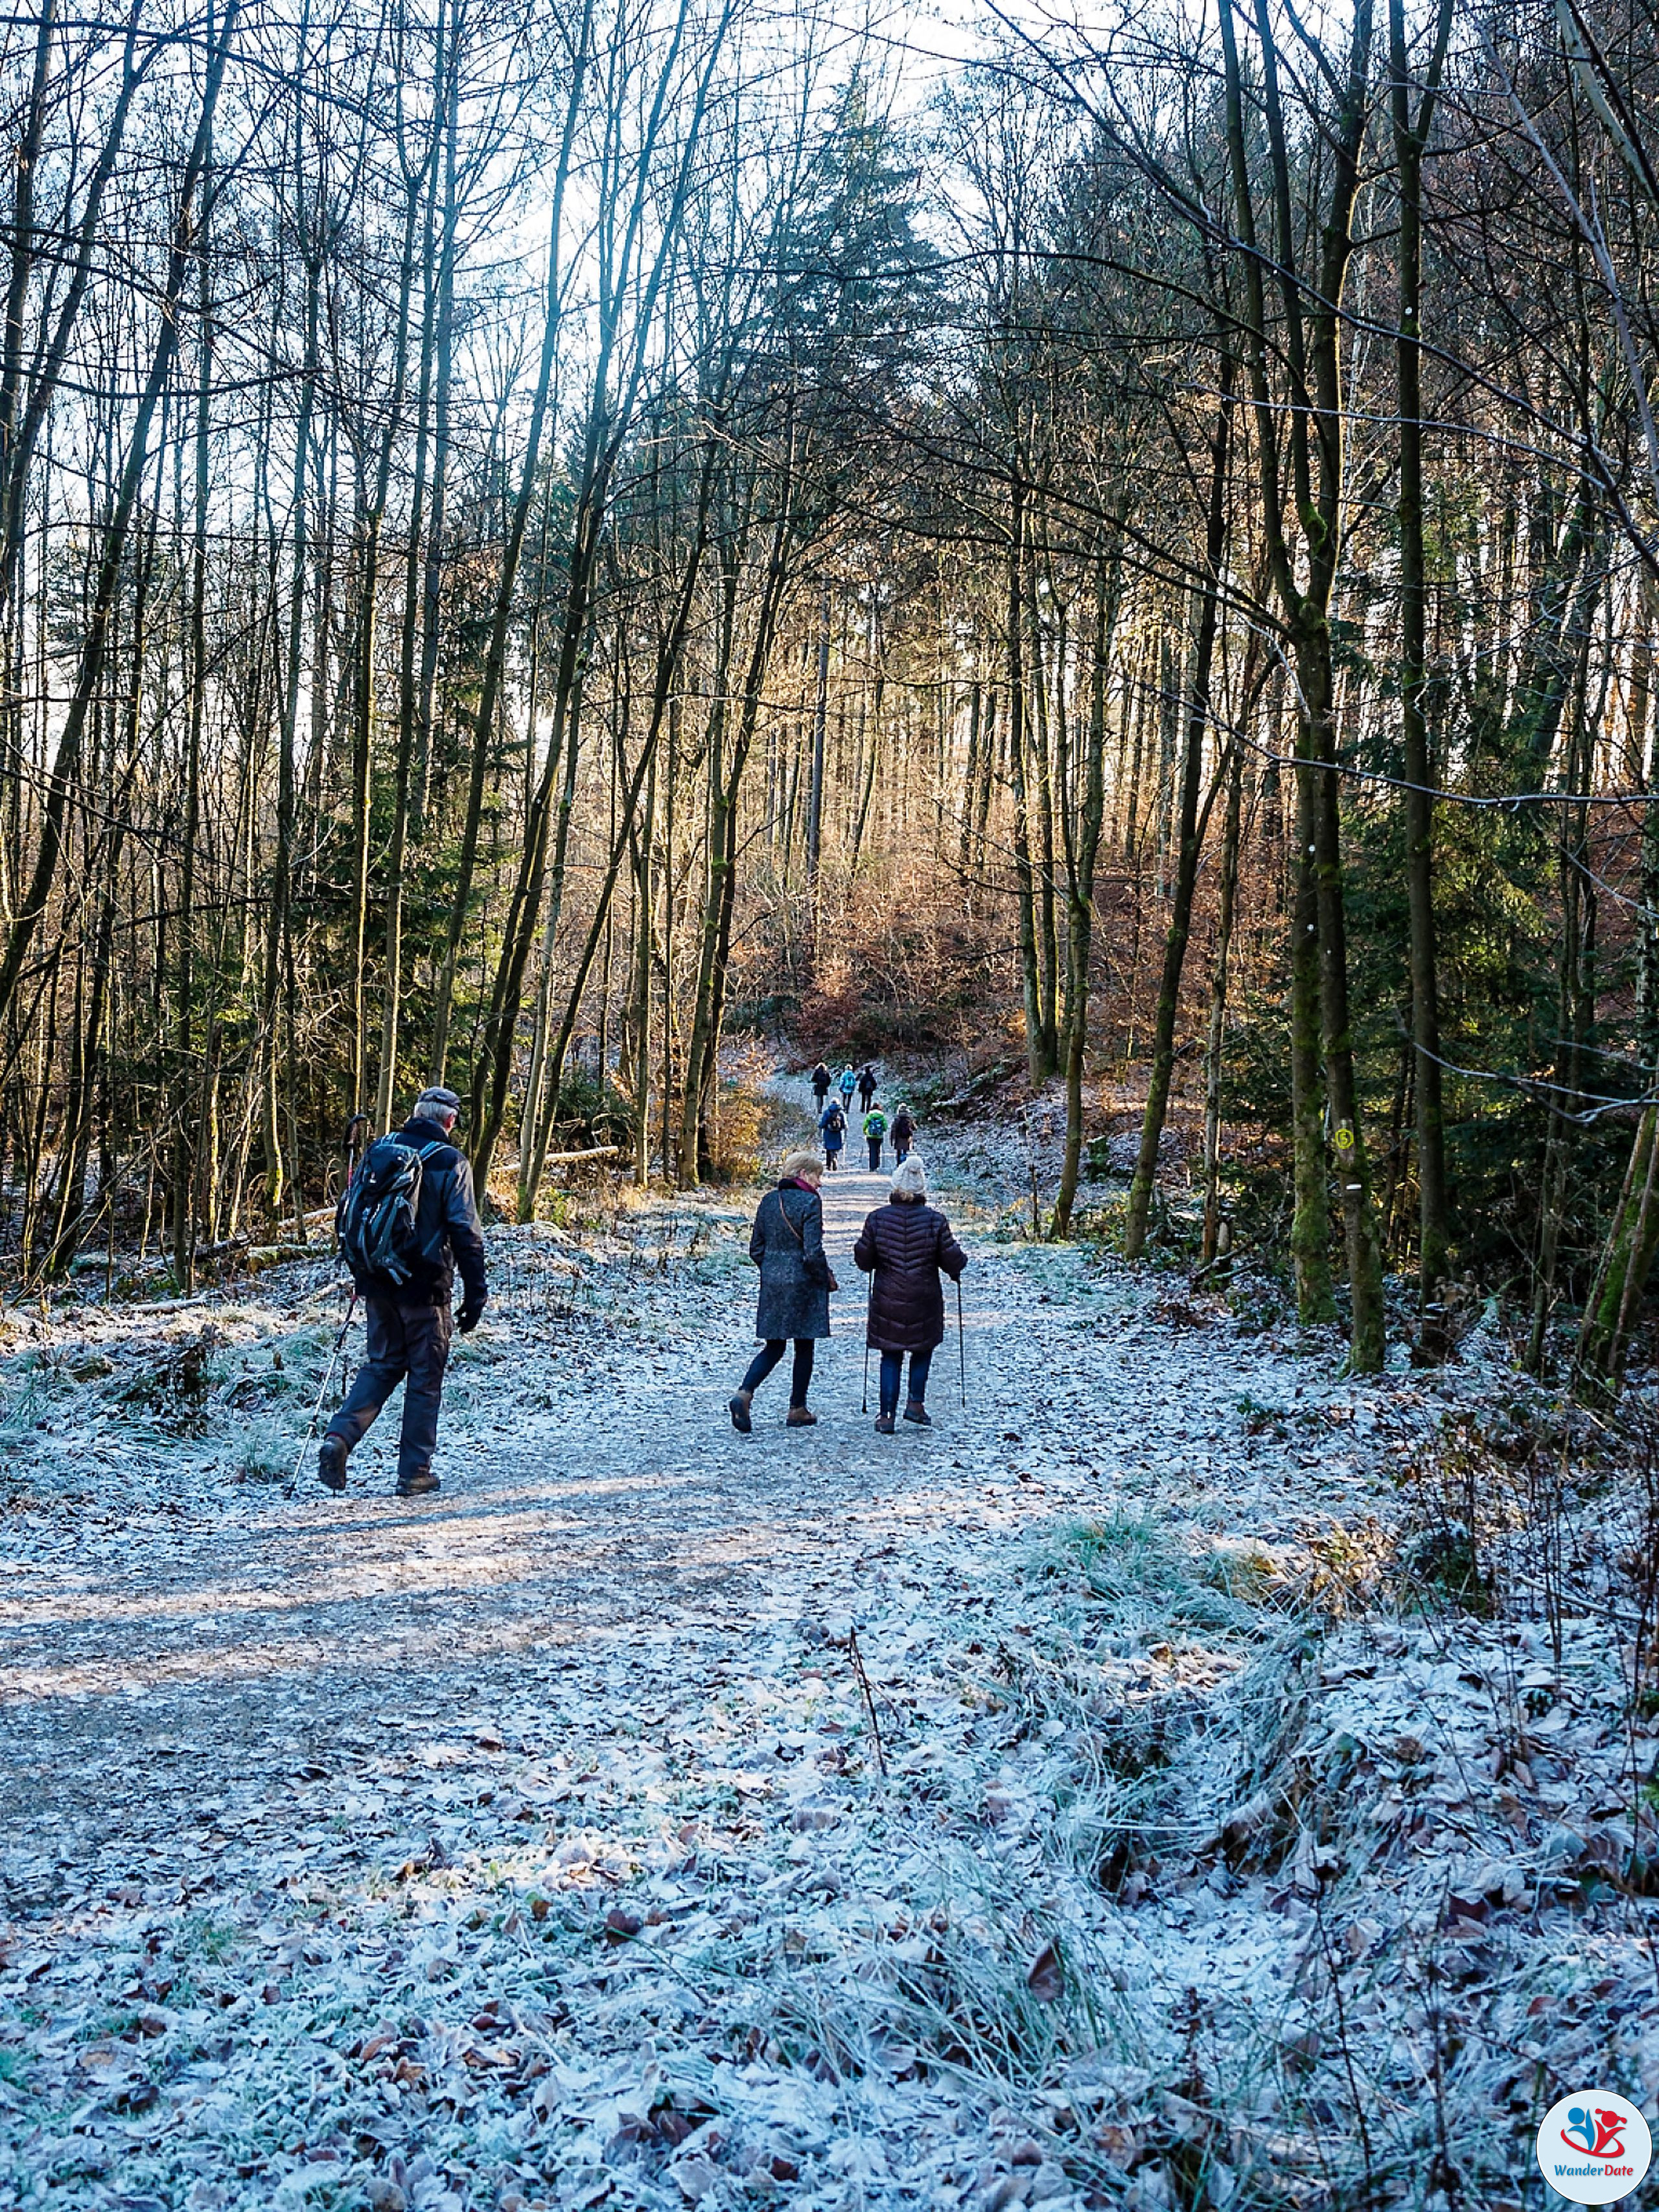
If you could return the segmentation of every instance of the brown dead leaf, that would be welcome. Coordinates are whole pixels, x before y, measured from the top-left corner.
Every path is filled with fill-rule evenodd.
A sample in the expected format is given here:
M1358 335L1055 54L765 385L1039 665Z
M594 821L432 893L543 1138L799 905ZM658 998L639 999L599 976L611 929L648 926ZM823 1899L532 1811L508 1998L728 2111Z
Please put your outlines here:
M1108 2120L1098 2123L1092 2131L1092 2142L1111 2164L1126 2174L1130 2171L1139 2156L1139 2142L1131 2129L1115 2121Z
M1044 1945L1028 1969L1026 1976L1027 1987L1040 2002L1054 2003L1060 1998L1064 1986L1064 1974L1060 1955L1054 1945L1050 1942Z

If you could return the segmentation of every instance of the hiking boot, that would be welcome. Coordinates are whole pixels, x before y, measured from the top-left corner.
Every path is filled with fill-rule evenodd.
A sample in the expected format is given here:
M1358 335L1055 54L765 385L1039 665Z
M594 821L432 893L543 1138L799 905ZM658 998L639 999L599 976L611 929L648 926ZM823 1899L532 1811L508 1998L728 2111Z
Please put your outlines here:
M895 1416L891 1412L881 1412L878 1416L874 1425L875 1431L879 1435L890 1436L895 1433L896 1427Z
M927 1412L923 1401L913 1399L908 1401L903 1411L903 1418L906 1421L925 1426L933 1426L930 1417Z
M347 1486L348 1448L344 1439L332 1433L324 1436L319 1451L318 1478L322 1486L332 1492L343 1492Z
M729 1400L729 1409L733 1427L740 1434L750 1434L752 1426L750 1410L752 1401L752 1391L741 1389Z
M805 1406L792 1406L788 1411L786 1425L789 1427L803 1427L817 1425L817 1417Z
M398 1479L394 1494L399 1498L410 1498L437 1492L441 1486L440 1479L429 1469Z

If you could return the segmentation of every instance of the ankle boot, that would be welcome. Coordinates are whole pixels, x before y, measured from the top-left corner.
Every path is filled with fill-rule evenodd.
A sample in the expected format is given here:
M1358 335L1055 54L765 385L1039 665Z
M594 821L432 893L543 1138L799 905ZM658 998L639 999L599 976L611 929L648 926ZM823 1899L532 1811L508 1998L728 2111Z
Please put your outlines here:
M750 1389L741 1389L729 1400L729 1409L733 1426L738 1433L748 1434L751 1432L750 1408L753 1394Z
M346 1489L348 1448L343 1438L331 1432L325 1435L319 1450L318 1479L325 1488L333 1492L341 1492Z
M882 1411L878 1416L874 1425L876 1433L885 1436L891 1436L896 1432L895 1415L890 1411Z
M902 1417L908 1422L925 1426L932 1425L931 1418L927 1413L922 1401L912 1398L906 1404Z
M802 1427L817 1425L817 1418L805 1405L790 1407L787 1419L787 1427Z

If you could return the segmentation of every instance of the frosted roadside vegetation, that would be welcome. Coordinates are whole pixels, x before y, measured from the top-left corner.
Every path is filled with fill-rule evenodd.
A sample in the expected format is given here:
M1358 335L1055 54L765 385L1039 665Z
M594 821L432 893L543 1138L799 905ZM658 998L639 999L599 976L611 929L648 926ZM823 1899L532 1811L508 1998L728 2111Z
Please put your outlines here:
M1336 1336L1297 1332L1265 1285L1121 1268L1103 1241L1044 1248L1024 1238L1019 1143L981 1131L929 1146L975 1267L965 1282L966 1408L951 1343L936 1363L933 1431L876 1438L860 1406L860 1294L847 1253L873 1180L826 1187L842 1290L810 1432L785 1432L780 1377L740 1439L722 1409L749 1346L753 1285L739 1198L568 1197L556 1222L490 1232L497 1297L457 1358L437 1500L398 1504L386 1423L355 1457L348 1496L282 1492L338 1320L331 1267L301 1261L178 1304L69 1302L10 1315L0 1361L6 1685L0 1838L0 2205L150 2208L878 2208L1517 2206L1539 2201L1528 2129L1559 2094L1591 2081L1650 2105L1659 2085L1654 1790L1659 1421L1640 1387L1616 1422L1525 1382L1494 1328L1476 1325L1445 1370L1341 1380Z

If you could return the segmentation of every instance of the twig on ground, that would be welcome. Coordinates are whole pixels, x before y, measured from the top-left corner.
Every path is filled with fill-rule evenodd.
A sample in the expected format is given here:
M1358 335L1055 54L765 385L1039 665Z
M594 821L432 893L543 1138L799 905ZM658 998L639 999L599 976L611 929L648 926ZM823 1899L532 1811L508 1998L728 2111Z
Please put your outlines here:
M855 1627L848 1626L848 1647L869 1722L878 1774L884 1781L887 1778L886 1760L871 1686L859 1647Z

